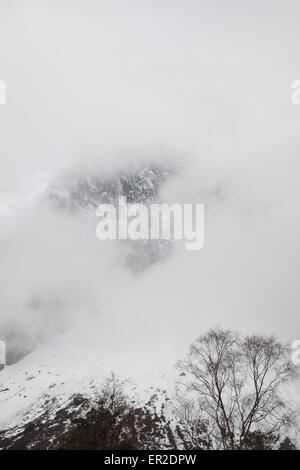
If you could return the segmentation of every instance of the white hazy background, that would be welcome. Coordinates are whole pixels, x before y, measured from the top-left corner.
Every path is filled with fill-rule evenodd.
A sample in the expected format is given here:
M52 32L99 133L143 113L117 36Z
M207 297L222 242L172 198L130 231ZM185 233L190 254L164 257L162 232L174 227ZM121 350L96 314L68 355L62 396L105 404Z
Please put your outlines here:
M101 342L102 319L111 319L111 339L123 355L125 348L155 350L160 358L168 355L176 360L195 336L218 324L248 332L274 333L289 341L300 337L299 310L299 234L300 106L291 105L291 83L300 77L300 1L254 0L142 0L138 1L64 0L0 0L0 76L7 84L7 104L0 107L0 198L19 191L22 199L22 188L30 186L36 175L57 175L69 167L93 163L117 166L144 155L157 162L166 157L182 165L182 173L163 188L162 198L171 202L200 202L206 205L205 247L200 253L185 252L179 247L169 260L136 276L116 267L121 254L119 246L104 247L80 220L38 207L16 216L15 227L0 248L0 316L24 323L43 340L77 320L87 325L92 317L100 315L97 337ZM36 294L58 301L32 316L28 304ZM0 215L0 233L12 222Z

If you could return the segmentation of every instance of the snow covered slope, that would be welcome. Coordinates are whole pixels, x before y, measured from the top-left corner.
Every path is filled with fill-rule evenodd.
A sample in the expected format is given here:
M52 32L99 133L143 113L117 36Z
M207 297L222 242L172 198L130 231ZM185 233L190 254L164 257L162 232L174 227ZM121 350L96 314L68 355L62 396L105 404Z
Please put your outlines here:
M18 444L26 442L34 447L38 435L27 433L38 425L40 432L48 432L48 438L54 438L55 433L49 430L51 426L60 430L67 425L72 414L92 403L104 382L111 372L124 379L129 379L126 389L129 395L140 401L145 403L154 392L171 394L174 382L178 374L173 368L172 359L169 364L166 358L152 356L151 349L141 348L141 341L136 341L136 347L129 346L123 350L119 348L121 331L115 328L111 321L96 318L91 325L79 324L67 333L61 335L45 345L40 347L16 364L5 368L0 374L0 448L12 446L16 440L21 439ZM85 335L89 335L89 341L85 341Z

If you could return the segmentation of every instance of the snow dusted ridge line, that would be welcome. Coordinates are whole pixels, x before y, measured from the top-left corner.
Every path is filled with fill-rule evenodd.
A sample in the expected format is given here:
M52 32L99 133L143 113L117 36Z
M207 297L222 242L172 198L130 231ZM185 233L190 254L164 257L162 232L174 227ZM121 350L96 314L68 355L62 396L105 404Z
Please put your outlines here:
M140 203L127 205L127 197L121 195L117 209L114 204L100 204L96 212L96 216L101 218L96 229L96 235L100 240L104 240L108 239L113 240L119 239L144 240L168 240L172 239L177 240L185 240L185 247L187 251L202 250L204 243L204 204L180 204L176 203L169 205L165 203L161 204L152 203L147 205ZM192 228L195 224L195 230Z

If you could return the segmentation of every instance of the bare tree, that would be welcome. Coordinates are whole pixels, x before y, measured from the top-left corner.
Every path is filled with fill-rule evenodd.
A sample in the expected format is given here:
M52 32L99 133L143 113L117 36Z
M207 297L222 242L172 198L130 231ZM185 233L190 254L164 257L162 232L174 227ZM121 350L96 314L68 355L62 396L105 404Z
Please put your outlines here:
M207 433L210 437L213 447L227 449L240 449L247 448L249 438L254 431L270 433L276 433L285 425L291 423L291 415L286 402L282 399L281 390L283 385L295 380L296 376L295 368L290 361L287 347L283 346L276 338L254 335L243 338L234 332L217 328L198 338L191 347L187 358L179 363L179 367L182 371L185 379L179 388L180 403L178 411L180 422L186 424L195 442L195 424L200 415L206 424ZM183 395L181 387L186 387ZM186 416L187 411L191 414Z

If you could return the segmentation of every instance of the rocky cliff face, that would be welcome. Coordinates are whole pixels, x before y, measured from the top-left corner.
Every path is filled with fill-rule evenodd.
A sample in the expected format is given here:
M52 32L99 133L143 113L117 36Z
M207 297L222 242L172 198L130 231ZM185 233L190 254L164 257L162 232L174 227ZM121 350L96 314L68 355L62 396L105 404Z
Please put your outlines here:
M147 205L153 202L160 202L160 191L163 186L178 170L170 166L140 165L132 165L129 169L111 172L97 171L80 173L76 172L70 172L59 179L53 184L48 193L49 201L57 208L74 212L85 212L94 215L95 211L99 205L108 203L117 207L121 196L127 197L127 204L140 203ZM133 241L128 240L124 242L129 250L125 263L126 267L135 272L139 272L155 263L162 261L171 254L171 243L167 240L145 240Z
M160 190L163 185L170 177L176 173L176 169L168 166L142 165L131 165L130 169L122 170L108 171L95 170L88 172L80 172L76 171L67 173L52 184L48 192L48 196L52 203L58 207L73 210L87 209L95 210L100 203L106 203L117 204L119 196L126 196L128 203L147 203L158 199Z

